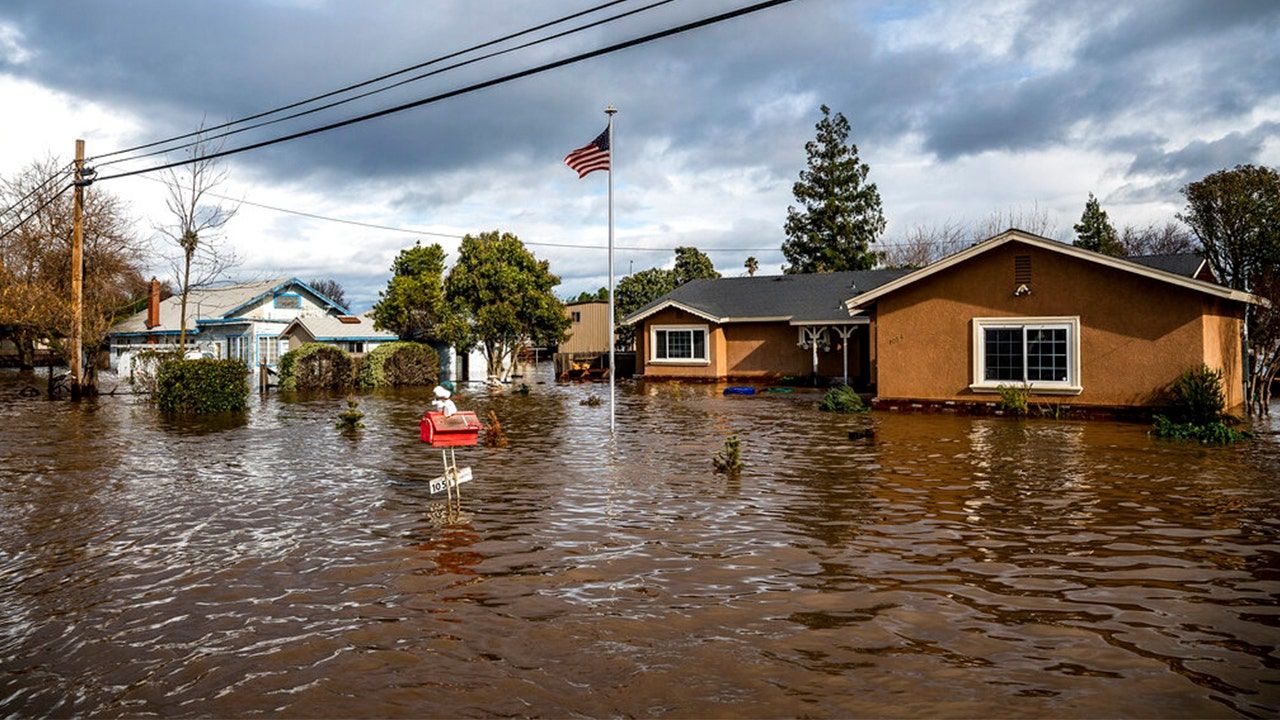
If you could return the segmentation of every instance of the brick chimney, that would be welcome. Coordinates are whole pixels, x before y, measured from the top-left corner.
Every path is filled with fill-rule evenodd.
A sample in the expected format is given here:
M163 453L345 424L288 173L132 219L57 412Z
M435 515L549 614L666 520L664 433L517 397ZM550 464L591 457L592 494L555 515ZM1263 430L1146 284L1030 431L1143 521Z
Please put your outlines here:
M146 328L150 329L160 325L160 283L154 276L150 282L150 287Z

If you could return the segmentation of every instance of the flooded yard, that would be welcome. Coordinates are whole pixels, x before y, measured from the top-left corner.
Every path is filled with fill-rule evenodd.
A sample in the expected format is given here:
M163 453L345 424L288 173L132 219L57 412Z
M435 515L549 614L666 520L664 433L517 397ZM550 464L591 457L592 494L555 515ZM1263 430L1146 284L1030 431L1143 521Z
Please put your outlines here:
M333 427L342 398L264 399L239 421L167 421L135 398L115 397L77 405L22 398L11 374L0 384L0 715L401 716L903 716L1227 717L1280 715L1280 445L1273 436L1222 450L1153 441L1139 424L907 415L833 416L817 412L815 394L723 398L715 386L628 384L620 387L617 442L608 439L608 407L579 404L604 386L535 384L528 396L467 391L459 406L498 415L511 441L508 449L465 448L457 459L475 470L453 515L425 487L441 458L416 437L426 393L363 396L366 429L347 437ZM746 470L735 480L711 473L710 456L731 433L740 434ZM848 440L849 429L875 425L874 440Z

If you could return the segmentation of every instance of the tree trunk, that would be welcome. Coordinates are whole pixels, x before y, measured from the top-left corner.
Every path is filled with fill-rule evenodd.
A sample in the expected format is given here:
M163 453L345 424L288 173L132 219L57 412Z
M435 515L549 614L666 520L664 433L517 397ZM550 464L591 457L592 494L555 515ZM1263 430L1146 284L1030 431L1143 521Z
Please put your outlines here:
M187 250L184 254L184 274L183 278L180 308L179 356L185 359L185 346L187 323L187 304L189 293L189 280L193 251Z
M34 341L31 335L28 331L19 331L14 338L18 358L20 372L33 372L35 357Z

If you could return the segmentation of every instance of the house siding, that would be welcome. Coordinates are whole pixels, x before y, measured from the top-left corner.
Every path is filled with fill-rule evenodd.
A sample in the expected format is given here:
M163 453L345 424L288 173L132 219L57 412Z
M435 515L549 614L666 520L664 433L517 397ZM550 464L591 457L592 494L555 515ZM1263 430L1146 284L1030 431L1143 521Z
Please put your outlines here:
M879 298L876 304L875 350L878 397L891 400L991 401L994 395L970 391L974 368L973 319L979 317L1079 316L1080 394L1061 399L1074 405L1121 406L1150 406L1163 404L1165 387L1184 370L1203 362L1223 369L1231 408L1239 405L1241 381L1238 342L1242 305L1209 299L1197 292L1014 241ZM1014 296L1014 256L1030 255L1032 267L1031 294Z
M570 327L570 337L559 345L559 351L567 353L605 352L609 350L608 302L592 302L566 305L566 315L572 319L572 313L576 312L580 314L580 321L572 323Z

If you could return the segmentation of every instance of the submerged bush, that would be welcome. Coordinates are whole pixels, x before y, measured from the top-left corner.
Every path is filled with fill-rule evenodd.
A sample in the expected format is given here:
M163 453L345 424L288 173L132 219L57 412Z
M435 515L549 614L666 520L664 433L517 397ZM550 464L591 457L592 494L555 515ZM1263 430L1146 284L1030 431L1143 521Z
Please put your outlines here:
M359 403L358 399L354 396L347 397L347 409L338 414L338 421L335 426L341 430L353 431L364 427L362 420L364 413L358 409Z
M1202 424L1192 423L1178 423L1162 415L1155 415L1153 428L1151 434L1160 438L1178 440L1194 440L1204 444L1223 445L1250 438L1251 434L1228 426L1220 420Z
M300 347L289 351L282 356L278 365L280 390L345 389L353 383L352 362L350 355L336 346L320 343L306 343Z
M722 449L713 456L712 461L715 472L733 476L738 474L744 466L740 454L740 439L734 435L726 438Z
M820 411L845 413L856 412L866 412L870 409L863 401L860 395L849 386L843 384L832 388L824 396L818 406Z
M249 390L248 378L249 372L245 363L237 360L193 359L172 359L162 362L157 372L155 400L158 406L163 412L202 414L239 411L246 409Z
M1212 369L1203 364L1185 371L1171 384L1169 392L1174 418L1179 422L1200 425L1209 425L1220 422L1225 405L1225 398L1222 384L1223 374L1220 369Z
M1020 416L1028 414L1030 393L1028 388L1008 385L1000 385L997 389L999 393L998 407L1007 412Z
M433 386L439 381L440 369L439 353L428 344L406 341L396 341L380 345L367 353L359 367L358 378L359 386L368 388L412 386Z

